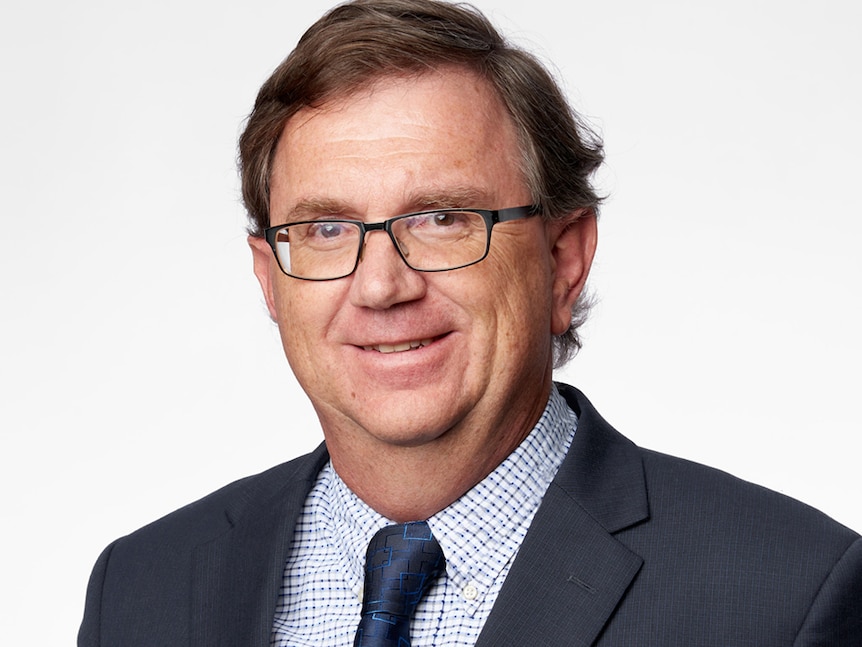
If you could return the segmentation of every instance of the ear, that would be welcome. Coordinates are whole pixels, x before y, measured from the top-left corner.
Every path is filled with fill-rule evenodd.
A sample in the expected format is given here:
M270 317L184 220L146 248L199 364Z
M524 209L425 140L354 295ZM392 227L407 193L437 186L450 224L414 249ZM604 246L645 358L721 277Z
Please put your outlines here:
M595 212L591 209L582 209L560 220L550 221L549 228L551 250L553 261L553 293L551 331L552 335L561 335L570 328L572 307L584 288L594 256L597 242L597 226Z
M253 271L259 282L271 317L273 321L278 322L277 311L274 304L272 272L275 261L270 247L264 238L250 235L247 240L252 252L253 258Z

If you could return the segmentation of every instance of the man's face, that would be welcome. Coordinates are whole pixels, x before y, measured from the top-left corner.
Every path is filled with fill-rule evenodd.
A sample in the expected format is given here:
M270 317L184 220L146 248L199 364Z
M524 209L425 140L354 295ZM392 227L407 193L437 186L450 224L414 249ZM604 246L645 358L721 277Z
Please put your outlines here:
M384 232L369 232L359 269L349 277L320 283L283 276L263 240L251 238L256 270L273 317L278 322L287 358L318 413L334 460L338 451L360 452L368 448L436 446L476 453L477 461L507 444L517 444L539 417L550 389L552 335L567 328L572 303L587 273L594 243L594 226L547 224L539 217L496 225L488 257L479 264L447 272L423 273L408 269ZM470 73L454 70L409 78L384 78L368 89L317 109L304 109L287 122L275 154L271 180L271 224L335 216L375 222L409 212L444 207L500 209L532 203L519 167L520 153L511 119L488 85ZM567 256L558 258L559 241L573 241Z

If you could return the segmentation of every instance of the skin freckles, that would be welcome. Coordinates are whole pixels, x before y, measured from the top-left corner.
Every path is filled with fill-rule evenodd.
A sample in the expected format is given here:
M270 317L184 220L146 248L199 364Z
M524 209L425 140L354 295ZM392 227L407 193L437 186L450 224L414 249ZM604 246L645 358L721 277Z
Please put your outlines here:
M580 219L570 227L533 218L495 226L489 256L479 264L449 272L425 273L408 269L384 232L368 233L361 263L353 276L326 282L301 281L282 275L264 241L251 237L256 272L272 316L278 322L287 358L320 417L333 465L348 485L373 508L394 520L427 518L481 480L527 435L544 408L551 385L551 338L568 320L571 305L583 285L596 240L593 218ZM518 166L520 157L512 121L488 85L470 73L449 69L412 78L384 78L368 90L314 110L303 110L287 122L276 153L271 180L271 223L333 215L375 222L403 213L438 207L506 208L532 203ZM421 341L432 343L404 352L382 353L367 347ZM420 464L425 476L415 483Z

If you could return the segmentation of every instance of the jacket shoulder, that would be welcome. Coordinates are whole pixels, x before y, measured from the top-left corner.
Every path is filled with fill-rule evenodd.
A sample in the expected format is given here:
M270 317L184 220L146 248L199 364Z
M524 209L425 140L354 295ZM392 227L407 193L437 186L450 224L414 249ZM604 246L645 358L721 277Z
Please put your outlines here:
M208 547L221 544L227 552L217 553L225 559L238 560L242 566L226 571L214 571L213 578L227 578L250 572L266 563L265 557L284 548L280 531L289 532L288 526L301 509L302 503L328 456L322 445L315 452L230 484L151 523L109 545L98 559L88 585L85 612L78 639L79 646L110 644L147 647L151 645L189 645L194 605L189 594L199 553L209 556ZM209 569L201 573L202 590L208 591Z
M687 460L646 449L640 449L650 504L650 517L652 521L667 522L674 519L679 527L692 526L709 528L713 531L722 528L721 535L732 535L740 540L749 535L753 544L756 537L767 541L773 537L771 549L791 545L833 545L833 549L843 551L860 536L815 508L783 494L744 480L718 469ZM688 527L685 532L691 532L696 528Z
M857 645L862 628L862 540L857 533L802 502L708 466L639 447L608 425L580 392L568 387L560 389L580 418L575 440L557 482L620 543L643 560L639 573L605 631L603 644L755 644L761 646ZM649 617L649 638L643 633L644 619Z
M721 635L722 630L756 638L756 644L841 645L862 630L860 604L862 589L862 540L858 534L814 508L782 494L703 465L648 450L641 450L649 503L649 521L619 533L616 537L645 559L639 578L640 585L625 602L630 605L646 604L640 595L657 596L657 591L674 590L677 596L664 602L683 616L675 628L667 626L667 636L706 633ZM728 608L725 615L703 613L703 609ZM721 618L722 627L712 625Z
M266 507L286 491L313 482L328 457L322 444L313 452L273 467L263 472L239 479L146 525L119 541L123 543L139 541L165 543L179 542L186 545L199 544L229 529L246 515L257 509Z

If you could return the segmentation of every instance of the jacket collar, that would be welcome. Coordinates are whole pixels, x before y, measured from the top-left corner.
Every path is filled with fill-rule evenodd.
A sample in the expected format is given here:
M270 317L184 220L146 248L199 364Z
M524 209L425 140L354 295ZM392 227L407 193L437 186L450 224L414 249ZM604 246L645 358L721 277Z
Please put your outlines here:
M578 417L578 429L571 448L555 479L555 483L604 528L610 533L615 533L648 518L649 514L646 486L640 449L617 431L603 419L583 393L565 384L557 384L558 388Z
M643 559L614 538L612 534L649 518L642 462L638 449L603 420L582 393L563 384L559 389L579 418L578 428L571 448L554 481L546 494L477 643L477 647L501 647L531 644L565 644L585 647L594 643L641 567Z
M191 639L191 647L268 647L285 563L298 517L316 477L329 457L322 444L313 453L280 466L250 480L244 495L225 510L226 530L213 540L197 547L193 555Z

